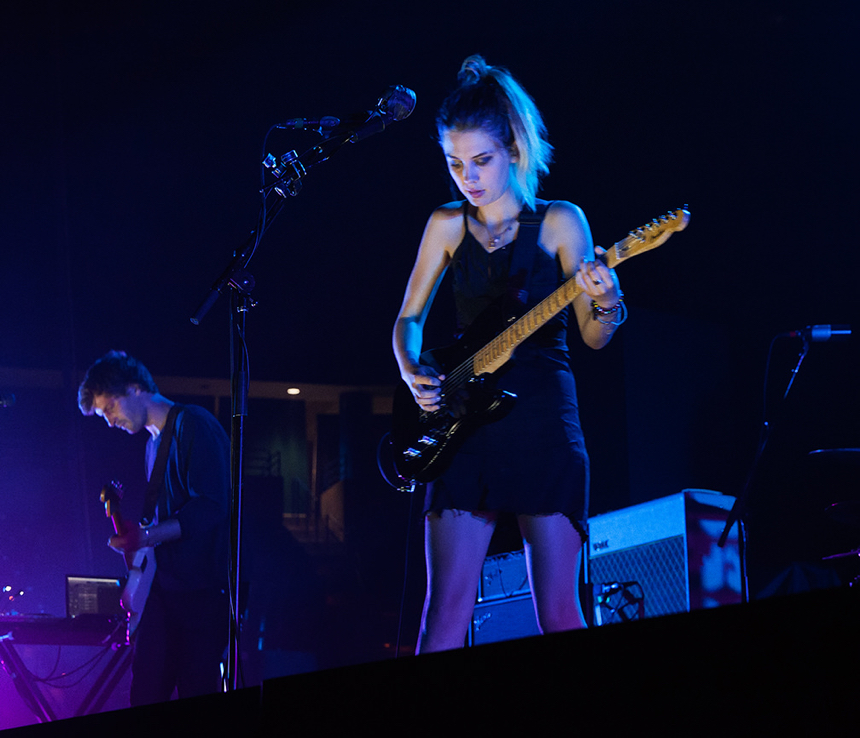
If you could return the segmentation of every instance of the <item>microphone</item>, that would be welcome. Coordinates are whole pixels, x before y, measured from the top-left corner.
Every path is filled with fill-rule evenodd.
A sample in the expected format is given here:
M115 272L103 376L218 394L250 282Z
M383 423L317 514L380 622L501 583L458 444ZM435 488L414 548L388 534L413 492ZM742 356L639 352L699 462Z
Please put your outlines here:
M417 99L415 92L401 85L389 86L377 102L376 110L364 112L351 117L351 120L335 129L332 133L346 133L348 142L355 143L384 130L390 123L406 119L411 114L415 107Z
M296 118L290 119L280 124L276 124L275 128L284 129L296 130L317 129L332 129L340 125L340 119L332 116L325 116L321 118Z
M0 407L11 407L15 404L16 400L15 395L11 392L4 390L0 390Z
M800 337L805 341L822 342L833 340L846 340L851 334L851 330L849 326L845 325L813 325L783 334L789 337Z
M279 163L274 155L268 153L262 163L278 179L272 187L281 197L298 194L302 179L310 168L329 159L333 153L347 143L354 143L384 130L390 123L408 118L416 105L416 93L401 85L394 85L387 88L376 104L376 109L352 115L344 122L330 116L317 119L296 117L274 127L297 129L307 127L315 127L323 137L323 141L299 156L293 151L283 155ZM264 194L269 188L265 187L259 191Z
M415 92L401 85L389 86L377 103L378 109L385 114L390 116L395 121L403 120L411 115L415 107L417 101L417 97Z

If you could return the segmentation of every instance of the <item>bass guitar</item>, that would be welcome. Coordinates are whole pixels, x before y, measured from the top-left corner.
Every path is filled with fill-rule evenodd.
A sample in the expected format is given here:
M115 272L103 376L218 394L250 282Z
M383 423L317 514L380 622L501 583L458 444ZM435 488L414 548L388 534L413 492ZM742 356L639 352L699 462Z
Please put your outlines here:
M542 301L521 316L504 316L501 331L491 333L488 341L481 316L477 322L477 330L471 328L459 341L449 347L424 352L421 357L422 362L439 370L445 377L441 384L442 406L437 411L424 411L418 406L405 382L399 384L394 396L392 429L380 446L380 468L387 481L395 487L412 491L417 483L431 482L444 471L464 438L478 426L498 420L510 410L517 396L496 388L490 380L512 357L517 347L573 301L581 292L573 276ZM687 209L678 209L634 230L599 257L611 268L632 257L660 246L675 232L684 230L691 216Z
M128 571L128 575L120 599L121 604L128 614L128 625L127 636L130 641L139 623L155 575L156 563L154 547L146 547L124 554ZM128 524L121 515L120 504L123 494L122 484L112 481L101 489L100 500L104 504L106 516L111 519L116 534L121 535L127 530Z

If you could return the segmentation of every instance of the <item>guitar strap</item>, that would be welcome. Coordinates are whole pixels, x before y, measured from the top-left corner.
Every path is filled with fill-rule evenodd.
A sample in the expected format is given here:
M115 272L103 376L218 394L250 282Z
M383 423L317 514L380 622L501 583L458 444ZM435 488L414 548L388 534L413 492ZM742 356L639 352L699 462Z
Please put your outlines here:
M163 480L173 434L176 416L183 407L178 404L173 404L169 411L162 431L156 456L150 476L143 507L142 523L147 526L153 521L158 497Z
M519 223L519 229L509 267L509 279L514 299L523 304L527 302L533 269L537 255L539 235L546 211L551 203L546 201L538 200L534 210L526 207L521 212L518 219Z

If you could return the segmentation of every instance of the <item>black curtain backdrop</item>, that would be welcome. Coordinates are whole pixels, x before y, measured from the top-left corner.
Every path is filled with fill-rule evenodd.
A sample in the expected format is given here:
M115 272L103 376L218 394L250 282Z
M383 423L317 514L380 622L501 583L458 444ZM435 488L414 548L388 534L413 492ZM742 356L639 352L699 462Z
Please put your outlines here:
M297 116L346 115L372 107L389 84L403 84L418 93L413 116L341 152L309 173L299 196L289 200L251 262L258 304L247 318L252 380L389 385L398 380L389 333L426 218L450 193L434 136L433 116L465 56L476 52L510 68L532 93L545 115L557 157L542 196L582 205L598 244L609 245L665 211L689 205L692 223L660 248L618 267L631 317L608 349L594 353L571 341L593 471L593 514L697 486L737 495L750 468L760 427L768 345L775 335L811 324L849 324L859 329L854 195L858 11L848 0L688 3L675 0L466 4L312 3L211 0L144 4L33 2L0 9L0 168L0 295L0 367L54 372L50 392L10 386L19 402L0 411L2 574L31 587L33 608L59 614L65 569L102 570L110 556L95 502L110 457L139 473L144 439L128 439L77 413L74 392L82 370L108 349L125 348L162 376L226 377L229 373L226 297L195 327L188 319L257 222L261 158L315 145L315 133L276 131L263 143L271 125ZM858 447L857 336L845 343L813 343L786 402L780 400L798 358L799 339L777 340L770 364L772 439L751 490L749 518L752 587L755 594L789 566L820 567L820 557L858 544L853 530L837 529L822 513L827 504L857 497L860 466L809 459L814 448ZM432 342L448 340L450 311L443 291L428 331Z

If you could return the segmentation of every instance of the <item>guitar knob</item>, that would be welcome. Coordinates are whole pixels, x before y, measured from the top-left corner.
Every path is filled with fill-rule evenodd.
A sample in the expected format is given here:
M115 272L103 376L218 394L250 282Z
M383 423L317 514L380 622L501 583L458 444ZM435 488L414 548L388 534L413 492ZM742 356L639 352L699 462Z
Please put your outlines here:
M416 458L421 456L421 451L410 447L403 452L403 456L410 458Z
M425 435L421 438L420 442L427 446L434 446L438 445L438 441L435 438Z

